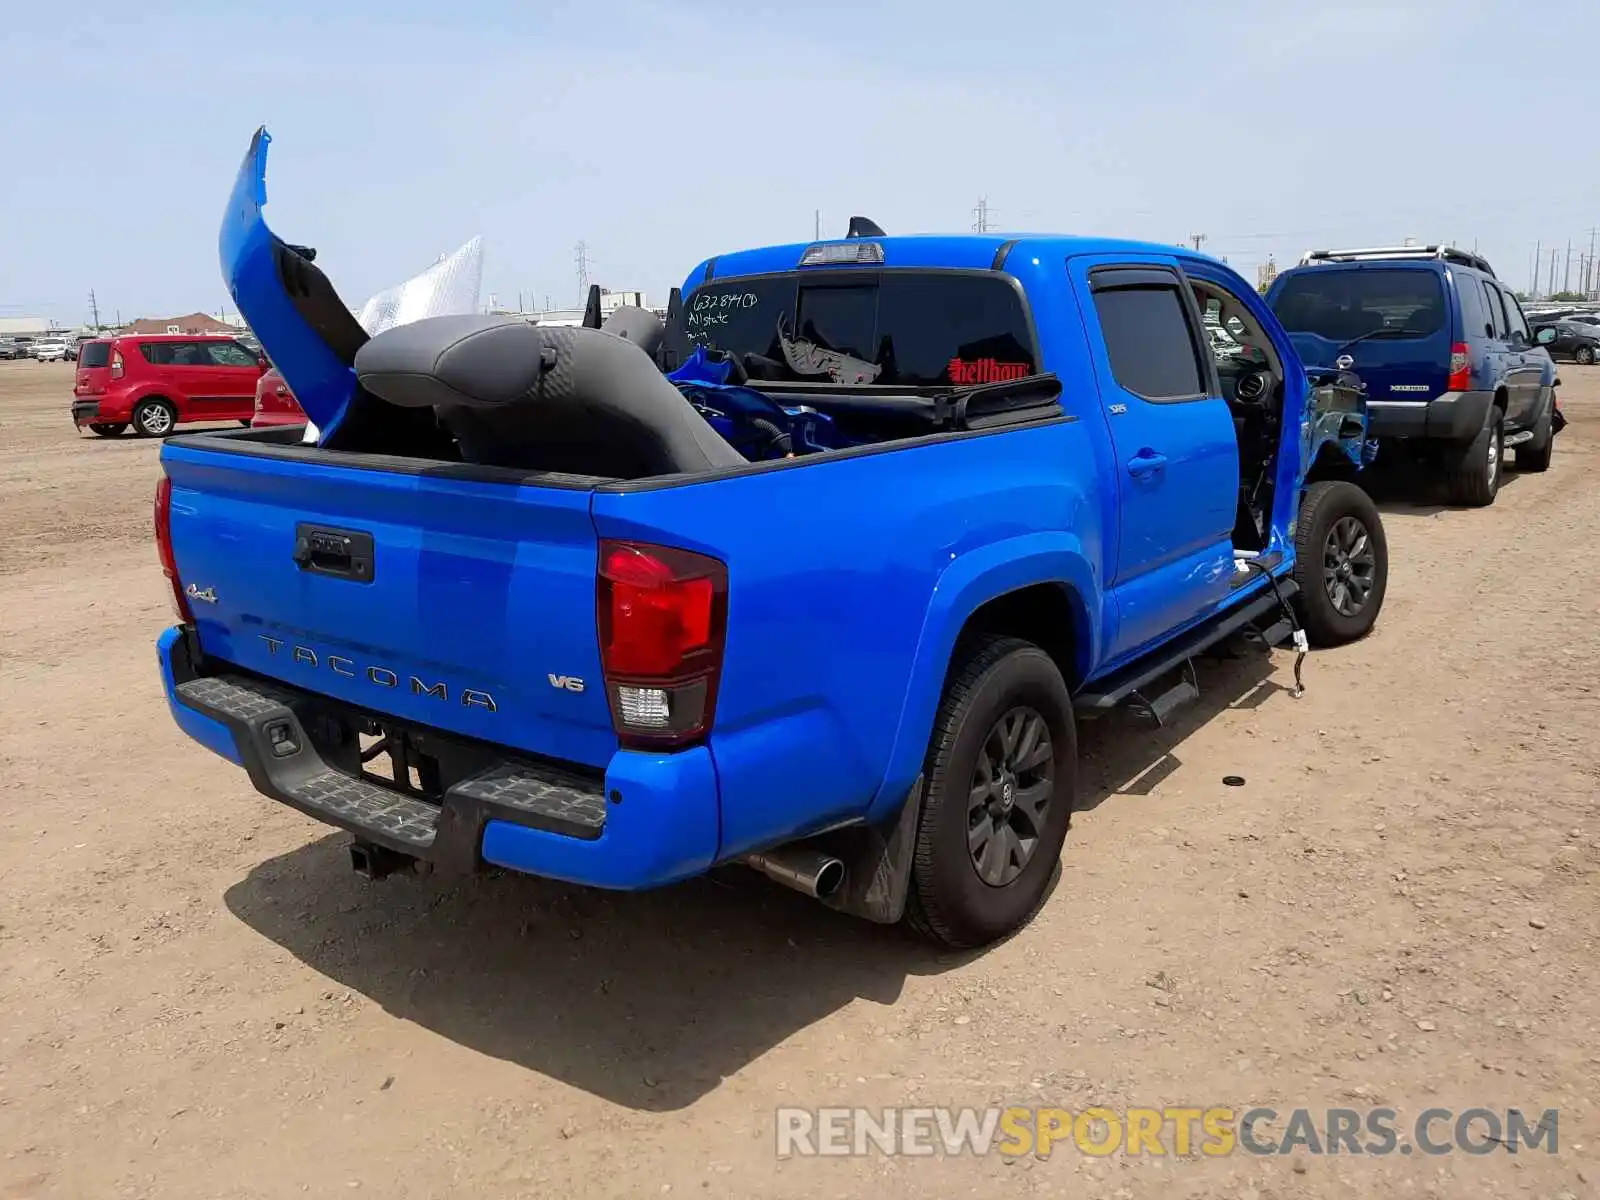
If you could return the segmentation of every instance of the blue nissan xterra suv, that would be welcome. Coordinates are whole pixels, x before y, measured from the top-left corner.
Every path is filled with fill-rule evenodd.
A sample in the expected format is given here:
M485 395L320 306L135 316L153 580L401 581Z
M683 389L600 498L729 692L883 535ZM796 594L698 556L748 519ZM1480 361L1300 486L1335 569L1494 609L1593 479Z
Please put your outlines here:
M1366 634L1384 601L1388 557L1379 513L1348 477L1369 457L1361 391L1332 370L1308 369L1255 290L1220 262L1168 246L1047 236L892 237L858 219L846 239L726 253L694 268L663 323L639 308L569 329L492 316L435 317L367 336L306 250L280 241L262 221L267 135L258 131L230 199L218 244L229 290L321 434L308 445L297 428L200 433L165 443L156 506L157 540L180 620L157 644L170 711L191 738L243 768L263 794L354 834L353 863L375 877L403 867L504 868L605 888L651 888L739 862L851 914L912 925L947 945L982 945L1020 927L1041 903L1056 869L1076 798L1076 719L1131 701L1157 719L1197 694L1189 659L1232 633L1329 646ZM1214 357L1203 331L1207 309L1235 334L1238 351Z
M1268 302L1304 357L1354 371L1367 386L1370 433L1396 450L1410 451L1427 466L1443 472L1453 501L1477 507L1492 504L1499 489L1506 448L1515 447L1517 471L1542 472L1550 466L1556 425L1554 391L1560 380L1546 347L1555 337L1547 329L1532 333L1516 297L1482 257L1447 245L1310 251L1297 267L1280 273L1268 291Z

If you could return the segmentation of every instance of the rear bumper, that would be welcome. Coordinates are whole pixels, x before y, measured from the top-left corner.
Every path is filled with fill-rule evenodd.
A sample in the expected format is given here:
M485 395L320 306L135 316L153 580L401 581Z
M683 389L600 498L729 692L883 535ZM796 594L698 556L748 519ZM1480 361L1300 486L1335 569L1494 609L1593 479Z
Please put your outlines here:
M1485 391L1447 392L1431 400L1368 399L1367 404L1369 435L1376 437L1398 437L1436 439L1461 442L1470 441L1482 429L1493 400L1493 393Z
M93 423L130 423L132 406L123 395L107 393L93 397L75 397L72 406L72 412L75 424L81 426Z
M192 633L179 626L161 634L157 652L168 702L176 723L195 741L246 770L260 793L375 844L453 870L472 870L486 864L590 886L628 890L660 886L702 873L715 859L719 835L718 788L709 752L703 747L669 756L617 752L601 780L500 752L485 752L484 767L449 787L437 804L331 767L306 731L341 708L325 697L243 675L210 672L225 665L204 663Z

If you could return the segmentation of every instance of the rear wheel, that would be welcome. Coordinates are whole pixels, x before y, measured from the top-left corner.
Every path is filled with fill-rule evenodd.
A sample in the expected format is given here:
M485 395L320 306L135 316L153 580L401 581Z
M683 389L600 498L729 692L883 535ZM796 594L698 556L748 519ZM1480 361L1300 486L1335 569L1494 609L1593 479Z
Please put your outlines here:
M1460 452L1449 467L1447 475L1447 487L1452 500L1459 504L1477 507L1492 505L1497 495L1501 480L1504 447L1503 412L1498 406L1491 406L1486 416L1485 426L1467 447Z
M171 433L176 424L176 411L168 401L157 399L146 399L136 407L133 414L133 426L141 436L160 437Z
M88 427L96 434L102 437L117 437L127 429L127 423L91 423Z
M1386 594L1388 565L1386 537L1377 508L1364 490L1348 481L1319 482L1307 488L1296 521L1296 605L1310 643L1323 647L1342 645L1365 635L1375 622Z
M986 636L960 648L939 710L925 768L925 785L906 918L923 935L948 947L977 947L1001 939L1026 924L1042 903L1056 872L1075 797L1076 731L1068 688L1053 660L1036 646L1016 638Z

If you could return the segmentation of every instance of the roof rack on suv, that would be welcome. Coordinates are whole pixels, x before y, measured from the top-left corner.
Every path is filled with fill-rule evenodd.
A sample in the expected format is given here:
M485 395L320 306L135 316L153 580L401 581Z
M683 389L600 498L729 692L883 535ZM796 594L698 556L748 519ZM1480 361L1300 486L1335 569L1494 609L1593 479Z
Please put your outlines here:
M1302 257L1300 265L1308 265L1325 262L1349 262L1394 259L1435 259L1467 266L1495 277L1494 271L1485 259L1475 253L1444 244L1437 245L1376 247L1336 250L1325 249L1308 251Z

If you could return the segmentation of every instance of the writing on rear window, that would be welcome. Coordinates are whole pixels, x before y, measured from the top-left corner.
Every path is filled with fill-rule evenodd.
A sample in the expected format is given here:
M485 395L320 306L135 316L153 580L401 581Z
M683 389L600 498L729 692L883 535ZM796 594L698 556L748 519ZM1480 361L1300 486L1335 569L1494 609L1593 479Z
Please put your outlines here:
M731 314L747 309L754 309L759 303L759 296L753 292L718 292L703 290L695 295L686 315L686 326L691 330L708 331L713 328L728 325Z
M996 383L1025 378L1033 372L1028 362L1005 362L990 358L971 360L952 358L947 367L947 374L952 383L966 385Z
M703 285L685 298L681 328L669 332L669 346L682 360L698 346L734 357L752 381L835 384L845 386L936 388L1008 381L1036 374L1040 370L1033 332L1020 291L1009 277L988 273L912 270L852 271L812 271L732 278Z

